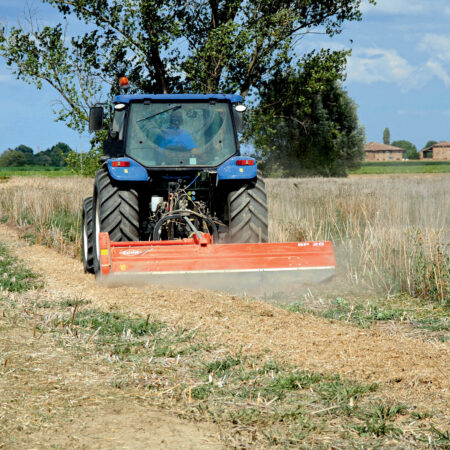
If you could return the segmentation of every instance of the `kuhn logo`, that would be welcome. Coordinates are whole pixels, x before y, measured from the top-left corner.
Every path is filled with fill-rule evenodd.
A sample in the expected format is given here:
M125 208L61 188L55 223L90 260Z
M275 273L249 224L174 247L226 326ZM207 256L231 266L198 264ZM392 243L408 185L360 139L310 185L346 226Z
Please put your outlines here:
M143 252L140 250L134 250L130 249L128 250L124 250L119 253L122 255L129 256L133 256L142 254Z

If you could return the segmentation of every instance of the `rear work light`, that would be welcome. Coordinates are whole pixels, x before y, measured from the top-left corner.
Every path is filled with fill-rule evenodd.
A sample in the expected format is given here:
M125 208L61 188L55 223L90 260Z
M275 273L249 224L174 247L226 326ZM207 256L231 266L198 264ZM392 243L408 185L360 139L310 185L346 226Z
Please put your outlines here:
M112 167L130 167L130 162L128 161L113 161L112 163Z
M236 165L241 166L253 166L255 163L256 162L252 159L241 159L236 161Z

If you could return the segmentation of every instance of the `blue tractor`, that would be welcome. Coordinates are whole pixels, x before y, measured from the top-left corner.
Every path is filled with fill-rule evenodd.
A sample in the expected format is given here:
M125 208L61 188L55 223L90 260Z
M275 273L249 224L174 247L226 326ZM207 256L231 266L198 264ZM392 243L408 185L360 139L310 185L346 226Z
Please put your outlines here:
M114 109L110 131L103 147L103 164L95 177L93 195L83 201L83 263L86 272L99 273L101 254L98 235L105 231L113 242L184 240L194 235L209 234L214 243L263 243L268 241L268 212L264 180L258 171L255 159L241 155L238 137L244 109L240 95L216 94L185 94L143 95L117 95L113 101ZM90 131L101 130L104 125L104 111L102 106L94 106L90 112Z

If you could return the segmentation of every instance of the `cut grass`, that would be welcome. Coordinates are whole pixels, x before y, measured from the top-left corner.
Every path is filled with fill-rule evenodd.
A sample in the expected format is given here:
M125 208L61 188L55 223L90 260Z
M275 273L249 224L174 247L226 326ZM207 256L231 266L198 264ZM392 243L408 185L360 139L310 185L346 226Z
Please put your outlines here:
M152 404L177 411L182 417L202 421L211 421L220 425L223 446L250 447L312 448L341 447L369 448L395 445L401 449L424 438L437 448L437 442L443 442L445 435L430 431L430 414L425 411L417 411L414 407L380 400L378 393L380 385L347 379L337 374L306 370L273 360L267 359L268 355L246 356L244 352L232 354L217 346L211 346L207 336L199 335L196 329L169 326L155 317L126 314L122 312L93 309L88 301L81 298L69 298L58 301L40 303L35 317L38 334L52 335L65 352L75 352L76 358L84 362L87 373L93 374L97 370L114 374L108 385L126 394L136 395ZM35 417L35 423L48 425L55 417ZM24 321L29 320L29 306L24 302ZM20 309L21 301L10 302L10 308ZM7 312L0 320L9 320L13 315ZM410 424L413 420L417 424L411 429Z
M416 411L413 407L380 401L377 397L379 385L346 379L336 374L302 370L276 361L266 360L266 356L247 357L243 354L228 354L219 348L210 346L204 336L198 336L196 330L172 328L154 318L128 315L121 313L87 309L86 303L79 299L67 301L65 311L57 320L40 326L40 330L54 333L70 328L70 335L89 343L110 363L120 364L122 371L111 384L118 389L144 389L154 401L166 407L176 404L186 418L201 420L207 419L220 424L225 445L252 446L310 447L314 443L320 447L328 445L381 446L394 442L401 447L404 437L415 440L403 423L399 423L399 416L414 416L414 421L429 422L429 413ZM425 436L421 428L416 436ZM166 393L162 400L161 392Z
M444 161L424 161L386 161L364 162L361 168L354 170L352 170L348 173L361 175L366 174L402 174L425 173L450 173L450 162Z

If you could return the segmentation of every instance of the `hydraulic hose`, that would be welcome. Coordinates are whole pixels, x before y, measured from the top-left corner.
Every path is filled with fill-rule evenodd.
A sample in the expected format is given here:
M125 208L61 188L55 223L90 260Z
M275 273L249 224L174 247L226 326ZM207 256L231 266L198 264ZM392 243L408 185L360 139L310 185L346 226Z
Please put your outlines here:
M194 211L174 211L161 218L156 224L154 228L153 233L152 239L155 241L160 240L159 232L162 226L167 222L171 220L179 219L185 222L185 218L190 216L194 216L198 218L207 222L209 226L213 231L213 241L217 241L218 237L218 233L217 228L215 224L212 219L202 214L198 213Z

